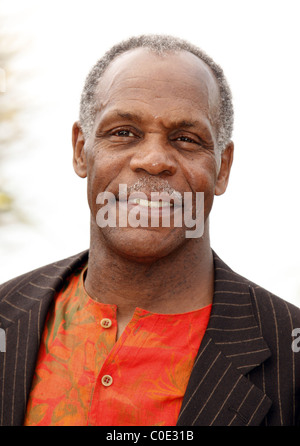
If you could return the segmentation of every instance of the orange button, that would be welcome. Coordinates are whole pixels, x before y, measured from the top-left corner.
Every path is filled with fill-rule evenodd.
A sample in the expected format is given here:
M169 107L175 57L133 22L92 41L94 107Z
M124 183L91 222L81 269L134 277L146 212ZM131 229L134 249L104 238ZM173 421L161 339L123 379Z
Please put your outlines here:
M113 378L109 375L104 375L101 380L102 384L105 386L110 386L113 382Z
M107 328L111 327L112 323L112 321L108 318L103 318L100 323L103 328Z

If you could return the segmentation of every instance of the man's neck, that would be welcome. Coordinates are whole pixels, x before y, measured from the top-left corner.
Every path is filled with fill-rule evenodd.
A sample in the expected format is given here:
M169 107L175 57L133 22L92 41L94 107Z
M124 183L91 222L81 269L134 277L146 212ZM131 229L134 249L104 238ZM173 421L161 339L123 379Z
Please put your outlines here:
M191 240L178 250L170 255L151 263L145 263L129 260L113 252L103 245L99 247L97 243L91 243L87 275L85 282L86 291L94 299L105 304L115 304L118 309L117 314L119 331L119 336L132 317L134 311L138 307L151 312L168 314L181 313L197 310L211 303L213 295L214 279L213 257L209 241L208 234L197 240Z

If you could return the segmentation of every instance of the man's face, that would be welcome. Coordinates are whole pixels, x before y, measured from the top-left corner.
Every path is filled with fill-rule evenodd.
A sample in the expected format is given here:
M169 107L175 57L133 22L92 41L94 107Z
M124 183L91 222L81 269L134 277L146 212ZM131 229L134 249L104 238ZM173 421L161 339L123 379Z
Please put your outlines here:
M218 86L208 66L195 56L187 52L181 52L160 57L144 49L139 48L125 53L113 61L100 80L97 90L97 111L93 130L83 151L83 137L77 126L74 127L73 136L75 155L74 160L75 171L81 176L88 178L88 199L92 217L92 238L99 238L113 250L129 258L144 260L154 260L169 254L187 242L185 235L186 227L154 227L99 228L96 223L96 216L100 206L95 202L100 192L110 192L118 196L119 184L126 184L129 189L138 183L143 185L139 190L146 194L150 201L150 195L153 190L174 190L181 193L190 192L195 196L196 192L204 192L204 216L206 222L211 209L214 195L223 193L226 188L232 157L232 146L221 157L216 146L217 135L215 119L219 101Z

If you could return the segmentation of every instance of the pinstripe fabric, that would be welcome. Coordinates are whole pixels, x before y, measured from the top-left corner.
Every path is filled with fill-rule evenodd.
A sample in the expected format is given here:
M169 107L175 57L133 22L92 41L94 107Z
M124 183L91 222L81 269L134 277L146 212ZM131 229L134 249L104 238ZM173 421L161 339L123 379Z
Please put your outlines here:
M252 425L290 425L299 424L300 374L300 353L293 353L291 347L292 340L291 333L293 328L300 327L300 310L266 291L233 272L214 253L215 271L215 286L213 306L209 324L196 359L183 402L177 425L227 426ZM63 285L65 278L79 265L87 260L88 253L84 252L76 256L39 269L8 282L0 287L0 327L5 329L7 342L6 353L0 353L0 425L18 425L22 424L45 318L50 307L54 295Z
M56 291L61 288L66 277L83 261L87 261L87 252L81 254L34 271L7 282L0 287L0 327L5 329L6 337L6 353L0 353L0 425L22 425L29 393L41 336L45 319Z
M291 344L293 339L291 335L293 327L300 327L300 310L293 305L289 304L233 272L214 254L215 270L215 287L213 307L210 320L195 363L183 403L181 413L178 421L178 425L219 425L223 426L246 425L300 425L300 353L292 353Z

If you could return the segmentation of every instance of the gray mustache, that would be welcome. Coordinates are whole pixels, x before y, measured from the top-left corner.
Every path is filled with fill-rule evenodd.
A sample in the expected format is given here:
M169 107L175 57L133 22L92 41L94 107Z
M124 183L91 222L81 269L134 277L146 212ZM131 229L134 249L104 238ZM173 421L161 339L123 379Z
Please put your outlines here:
M128 186L128 193L138 192L142 192L146 190L153 192L166 193L170 195L174 194L175 197L179 199L182 198L182 194L178 191L173 188L168 182L168 181L160 178L150 177L146 177L144 178L140 178L137 182L130 186Z

